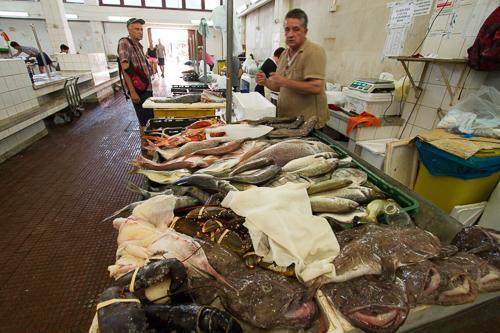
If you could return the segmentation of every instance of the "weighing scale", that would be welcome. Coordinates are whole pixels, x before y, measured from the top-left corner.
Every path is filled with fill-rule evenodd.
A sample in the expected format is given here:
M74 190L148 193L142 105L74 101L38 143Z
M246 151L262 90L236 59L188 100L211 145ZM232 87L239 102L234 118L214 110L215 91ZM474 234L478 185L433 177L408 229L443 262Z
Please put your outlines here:
M375 79L357 79L349 85L349 89L366 93L386 93L391 92L395 90L394 82L390 81Z

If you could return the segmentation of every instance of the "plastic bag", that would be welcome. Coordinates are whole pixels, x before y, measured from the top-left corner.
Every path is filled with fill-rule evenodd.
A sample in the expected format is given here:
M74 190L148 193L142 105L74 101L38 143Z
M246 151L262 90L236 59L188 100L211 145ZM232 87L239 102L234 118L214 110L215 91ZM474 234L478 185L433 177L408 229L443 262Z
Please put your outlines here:
M500 92L492 87L482 87L479 91L471 94L460 103L453 107L439 123L437 128L457 129L462 133L470 134L482 132L477 130L493 129L500 126Z
M254 59L250 56L246 58L246 59L242 66L243 71L251 75L255 75L258 71L258 67L257 64Z

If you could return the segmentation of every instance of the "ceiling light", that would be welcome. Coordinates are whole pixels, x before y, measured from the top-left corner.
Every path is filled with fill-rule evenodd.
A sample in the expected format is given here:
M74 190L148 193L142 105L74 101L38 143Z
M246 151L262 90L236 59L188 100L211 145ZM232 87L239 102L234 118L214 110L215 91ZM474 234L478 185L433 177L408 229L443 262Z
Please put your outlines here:
M119 22L126 22L132 17L115 16L108 16L108 20L110 21Z
M260 0L250 0L252 4L254 4L258 2Z
M244 4L240 6L236 9L236 13L238 14L241 14L243 12L247 9L247 6L248 5Z
M3 17L29 17L29 14L26 12L8 11L0 11L0 16Z
M74 14L65 14L66 19L72 20L76 20L78 17L78 15Z

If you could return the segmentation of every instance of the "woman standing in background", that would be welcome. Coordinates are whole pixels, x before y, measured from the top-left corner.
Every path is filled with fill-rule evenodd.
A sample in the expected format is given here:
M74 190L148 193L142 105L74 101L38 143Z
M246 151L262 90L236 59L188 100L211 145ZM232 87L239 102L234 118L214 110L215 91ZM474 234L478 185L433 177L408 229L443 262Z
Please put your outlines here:
M153 71L153 75L156 75L157 73L158 58L157 55L157 49L158 48L154 47L153 41L152 39L151 28L148 28L148 37L149 45L146 54L149 64L150 64Z

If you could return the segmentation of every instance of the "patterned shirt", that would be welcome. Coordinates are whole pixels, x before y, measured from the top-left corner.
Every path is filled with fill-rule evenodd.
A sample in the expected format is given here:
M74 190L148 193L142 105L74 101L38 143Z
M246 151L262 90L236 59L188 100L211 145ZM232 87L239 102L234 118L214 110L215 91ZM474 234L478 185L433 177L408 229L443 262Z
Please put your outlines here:
M119 59L120 63L129 63L129 65L133 65L138 67L143 70L147 78L149 78L149 82L147 90L152 91L151 79L152 74L152 70L150 66L144 53L143 47L140 42L135 41L131 38L122 38L119 42L118 47L118 51Z

